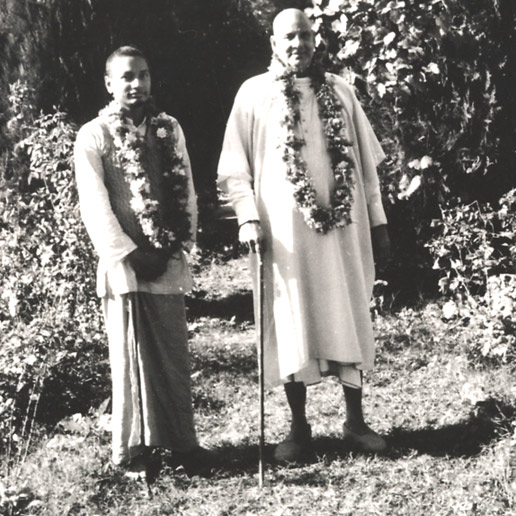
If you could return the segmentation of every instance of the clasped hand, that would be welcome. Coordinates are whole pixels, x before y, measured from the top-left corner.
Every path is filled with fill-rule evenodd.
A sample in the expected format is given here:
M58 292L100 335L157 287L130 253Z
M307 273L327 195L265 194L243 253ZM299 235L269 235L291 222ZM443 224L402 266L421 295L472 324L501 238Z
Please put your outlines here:
M166 271L168 262L168 256L164 252L157 250L144 250L137 248L128 255L127 258L137 277L140 279L147 281L154 281Z

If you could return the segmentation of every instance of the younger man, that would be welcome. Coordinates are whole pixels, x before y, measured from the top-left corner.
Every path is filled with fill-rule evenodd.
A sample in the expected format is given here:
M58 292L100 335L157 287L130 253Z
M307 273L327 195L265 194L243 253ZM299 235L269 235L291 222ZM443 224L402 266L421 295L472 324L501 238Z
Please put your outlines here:
M151 80L147 59L135 47L123 46L111 54L106 63L105 86L114 99L97 117L80 129L75 146L75 167L82 219L99 257L97 276L97 291L102 301L108 337L112 379L112 462L124 467L135 476L146 476L150 447L163 447L177 452L187 471L206 458L206 451L199 447L194 428L184 298L192 283L184 252L189 250L195 238L197 211L190 164L181 127L174 118L155 109L150 99Z

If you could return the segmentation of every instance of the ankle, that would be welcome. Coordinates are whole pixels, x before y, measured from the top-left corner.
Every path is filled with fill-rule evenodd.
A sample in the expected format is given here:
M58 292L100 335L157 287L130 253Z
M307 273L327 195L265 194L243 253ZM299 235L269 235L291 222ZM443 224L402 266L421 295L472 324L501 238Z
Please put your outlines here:
M303 416L293 416L291 420L291 427L296 428L298 427L301 428L308 426L308 422L305 415L301 415Z
M366 423L362 418L347 418L344 423L344 424L348 429L352 431L360 434L365 433L369 430L369 426Z
M311 438L311 427L306 421L303 423L296 423L292 422L286 440L296 442L296 443L305 445L310 442Z

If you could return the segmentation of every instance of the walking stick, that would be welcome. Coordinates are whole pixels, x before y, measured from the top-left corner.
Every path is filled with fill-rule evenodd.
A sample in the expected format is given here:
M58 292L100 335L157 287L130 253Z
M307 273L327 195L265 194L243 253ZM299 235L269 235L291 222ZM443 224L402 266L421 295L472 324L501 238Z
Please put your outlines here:
M258 320L256 324L258 340L257 347L258 369L259 395L259 423L260 427L259 446L259 460L258 464L259 484L260 490L263 486L264 480L264 431L265 427L264 406L264 341L263 303L264 284L262 251L258 244L257 253L257 260L258 264L257 271L257 276L258 290L257 288Z

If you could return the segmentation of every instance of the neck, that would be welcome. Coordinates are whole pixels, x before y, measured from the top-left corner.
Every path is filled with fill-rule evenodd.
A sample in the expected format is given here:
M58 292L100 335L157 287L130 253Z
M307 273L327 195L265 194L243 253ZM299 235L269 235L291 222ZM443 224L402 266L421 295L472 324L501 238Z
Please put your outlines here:
M145 117L145 115L144 106L139 106L128 111L128 118L130 118L133 122L133 124L137 127L142 123Z
M277 55L273 54L269 68L270 71L277 77L285 77L287 76L299 78L304 78L308 77L315 78L319 82L324 81L324 72L319 63L313 61L308 67L302 70L296 71L281 61Z

